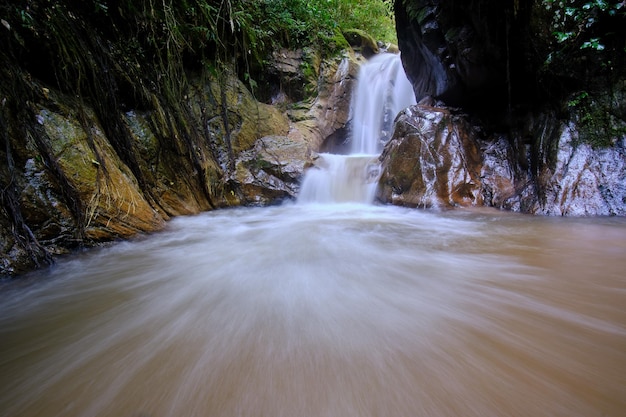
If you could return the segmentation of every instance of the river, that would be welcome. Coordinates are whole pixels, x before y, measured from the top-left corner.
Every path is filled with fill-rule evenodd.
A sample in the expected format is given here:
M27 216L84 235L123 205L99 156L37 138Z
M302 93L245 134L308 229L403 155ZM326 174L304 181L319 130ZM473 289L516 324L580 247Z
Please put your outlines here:
M626 218L575 219L535 217L485 209L440 212L358 204L307 204L222 210L171 220L165 231L70 257L52 268L0 285L0 417L81 417L386 416L405 417L472 416L608 416L626 416Z

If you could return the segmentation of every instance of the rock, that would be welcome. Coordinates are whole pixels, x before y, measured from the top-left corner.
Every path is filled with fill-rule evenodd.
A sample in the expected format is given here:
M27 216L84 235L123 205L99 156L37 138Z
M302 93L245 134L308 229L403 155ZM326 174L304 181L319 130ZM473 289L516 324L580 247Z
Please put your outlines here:
M212 140L216 140L216 146L222 151L220 160L222 168L226 169L231 162L227 158L251 148L257 139L271 134L286 134L289 129L288 119L276 108L270 105L258 102L252 94L238 78L233 73L225 72L220 79L214 77L209 80L196 79L193 83L193 94L188 98L192 104L193 121L199 124L198 128L202 131L208 130Z
M260 101L274 105L288 105L312 98L317 94L317 87L321 62L320 53L309 48L295 50L283 49L272 52L266 63L266 69L256 77L260 78L260 84L256 95Z
M368 34L364 31L357 29L347 29L342 31L342 34L352 48L357 51L361 53L365 58L369 58L375 54L379 53L380 48L374 38L373 38Z
M235 180L240 186L244 204L266 205L287 199L294 199L297 195L302 175L306 164L310 163L311 155L308 145L304 141L300 141L284 136L268 136L258 140L253 149L242 153L237 161L236 168Z
M159 116L159 111L145 112L126 112L126 119L144 164L144 171L150 172L155 180L150 192L155 196L157 205L169 216L192 214L212 208L242 204L235 192L239 185L234 179L236 161L242 153L254 148L258 139L268 135L286 135L290 129L288 117L273 106L258 102L242 82L232 75L226 72L223 79L194 79L188 101L190 112L185 122L189 124L192 132L199 132L198 136L184 138L183 133L167 141L167 132L155 132L153 126L159 125L153 120Z
M562 121L549 114L537 118L526 127L528 134L538 138L534 148L522 137L513 133L484 135L477 127L473 127L465 116L452 114L448 109L417 105L407 109L398 116L393 136L381 155L382 172L379 186L378 197L380 201L404 206L444 208L458 206L484 205L531 214L569 216L626 215L626 136L616 137L612 146L595 148L590 144L581 141L579 127L572 121Z
M140 189L136 180L128 168L118 157L98 126L94 123L90 128L90 133L86 132L80 124L68 114L60 114L44 108L39 112L40 119L50 140L50 144L59 165L69 182L77 191L85 211L84 238L96 242L128 237L140 232L148 232L158 230L164 226L164 218L151 207ZM42 191L38 183L32 180L29 187L25 187L23 199L51 201L48 205L59 206L58 199L45 199L28 192L32 189L35 194ZM57 223L62 224L65 210L53 210L49 214L58 213ZM45 222L36 229L38 234L44 233L46 226ZM26 168L27 177L35 164L28 162ZM33 177L45 178L41 172L29 174Z
M607 215L626 215L626 137L620 138L616 144L609 148L595 149L589 144L575 142L578 134L575 125L569 123L561 126L556 148L552 157L552 163L543 164L539 170L537 179L538 199L531 212L538 214L574 216Z
M76 220L73 214L61 197L62 193L55 181L45 169L42 163L33 158L29 158L24 165L24 173L20 204L22 209L25 224L36 225L35 233L39 243L47 247L49 251L57 254L65 253L81 238Z
M413 83L417 101L426 94L443 101L447 106L458 107L493 120L503 118L512 100L512 94L516 94L516 99L526 97L530 91L529 86L536 75L535 68L529 69L530 62L528 53L532 51L529 45L534 45L528 38L532 5L521 2L504 2L496 0L470 0L463 2L452 0L405 0L395 2L395 12L398 42L407 76ZM512 91L512 79L516 84Z
M479 134L481 194L485 204L521 212L551 215L623 215L626 202L624 198L624 139L626 135L626 84L622 65L617 65L615 59L621 60L622 44L608 41L623 31L622 21L613 14L595 10L594 18L577 36L560 43L562 47L554 50L554 11L564 12L565 5L542 2L503 2L495 0L441 1L405 0L395 2L398 39L406 72L413 85L417 99L420 104L459 107L470 116L473 124L491 132ZM607 32L601 49L593 51L580 44L599 28L600 21ZM414 192L396 198L413 204L426 198ZM387 189L383 197L391 199L394 194Z
M519 156L519 150L511 146L511 139L504 135L494 135L496 136L481 142L482 166L480 174L482 185L482 194L485 205L520 212L530 212L536 201L536 193L532 185L534 181L528 168L528 163L520 164L520 156L525 161L530 161L530 151L524 147L523 155Z
M399 114L393 136L386 146L381 156L382 169L378 197L379 201L412 207L433 207L440 208L462 206L483 205L480 176L481 160L477 140L474 136L470 125L461 117L453 115L446 109L416 105L408 108Z
M347 127L350 115L350 105L355 79L361 62L352 51L344 51L344 53L323 61L320 66L320 76L318 84L318 95L312 100L299 103L287 112L293 123L293 127L308 144L313 151L327 151L332 148L340 147L347 138Z
M303 100L305 96L306 75L304 74L305 64L304 55L302 49L296 50L281 49L272 53L270 59L267 64L267 72L263 75L267 80L266 82L270 87L267 93L272 104L276 105Z

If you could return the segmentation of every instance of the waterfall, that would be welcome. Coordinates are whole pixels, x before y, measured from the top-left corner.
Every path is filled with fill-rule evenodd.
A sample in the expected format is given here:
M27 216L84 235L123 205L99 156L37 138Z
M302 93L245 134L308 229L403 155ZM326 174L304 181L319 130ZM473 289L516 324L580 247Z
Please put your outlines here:
M357 81L357 90L353 93L350 107L351 121L351 153L347 155L320 153L315 166L307 171L304 177L298 199L298 203L341 203L346 202L369 203L373 201L380 171L378 157L385 143L390 139L394 120L398 112L416 102L412 86L405 74L399 55L384 53L375 56L361 66Z
M380 154L384 145L390 138L395 117L401 110L415 103L415 97L412 86L405 74L399 55L386 53L375 56L360 68L357 87L351 103L352 127L352 140L351 153L356 154Z
M376 155L349 155L321 154L314 168L309 170L306 175L297 201L323 203L364 202L373 201L380 172L378 159Z

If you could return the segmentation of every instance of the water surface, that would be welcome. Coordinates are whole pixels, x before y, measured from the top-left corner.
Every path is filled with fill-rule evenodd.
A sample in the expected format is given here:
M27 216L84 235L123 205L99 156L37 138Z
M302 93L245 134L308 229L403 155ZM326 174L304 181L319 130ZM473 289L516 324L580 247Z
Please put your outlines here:
M148 417L175 416L399 416L626 416L626 221L622 219L573 219L539 218L487 210L457 210L444 213L350 204L223 210L172 220L164 232L67 259L51 269L0 287L0 416Z

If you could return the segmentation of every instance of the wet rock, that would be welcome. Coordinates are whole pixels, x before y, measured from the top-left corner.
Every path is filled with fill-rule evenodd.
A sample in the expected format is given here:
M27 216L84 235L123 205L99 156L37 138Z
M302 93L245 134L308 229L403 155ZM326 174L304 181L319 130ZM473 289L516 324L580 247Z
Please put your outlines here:
M413 85L418 102L425 97L423 104L440 103L461 108L472 117L472 122L490 131L478 138L482 163L480 170L481 188L484 204L522 212L551 215L620 215L624 213L623 183L624 179L623 142L626 135L624 65L616 65L622 58L615 48L623 49L622 44L606 43L606 51L590 51L575 45L573 38L558 51L554 50L553 20L555 11L543 2L503 2L495 0L442 1L414 0L398 1L395 5L398 39L406 72ZM609 16L597 17L612 30L607 39L622 30L616 20ZM586 36L575 37L581 42Z
M303 100L305 95L306 76L304 72L305 68L305 61L302 49L297 50L281 49L272 53L267 65L267 71L264 75L270 90L265 93L269 96L269 101L273 104L283 104Z
M444 207L483 205L480 176L481 160L477 140L473 133L472 128L464 118L454 115L446 109L416 105L408 108L399 114L393 136L386 146L381 156L382 173L379 184L378 199L383 202L412 207Z
M158 207L168 216L192 214L212 208L242 204L234 190L240 185L233 180L236 162L240 154L253 148L259 139L268 135L286 135L290 128L288 118L276 107L258 102L242 82L231 74L225 72L220 79L194 79L188 99L190 113L185 121L200 135L193 137L185 137L185 131L168 141L167 132L155 132L155 118L161 117L159 111L143 112L126 112L126 119L136 143L145 171L150 172L154 180L150 193L155 196Z
M564 83L560 75L553 79L549 78L569 66L570 62L546 72L545 65L554 46L554 39L552 26L553 12L546 13L545 2L505 2L497 0L469 0L461 2L453 0L396 0L395 12L398 41L408 78L412 81L418 101L426 94L444 102L447 106L462 107L466 112L498 125L509 125L520 110L536 108L538 103L557 96Z
M74 246L80 237L77 233L78 226L73 214L61 197L62 193L55 181L46 170L41 161L38 162L35 158L29 158L25 163L20 205L22 209L24 220L27 224L36 225L35 232L38 241L50 251L56 254L66 253L68 249Z
M531 211L537 214L578 216L601 215L626 215L626 137L621 137L614 146L595 150L589 143L577 143L578 132L574 124L568 123L561 126L558 139L549 163L543 164L539 170L537 179L538 201Z
M312 100L298 103L287 112L293 123L294 129L298 130L298 134L308 143L313 151L326 150L335 146L340 146L347 138L347 127L350 115L350 105L354 84L359 67L363 59L356 56L353 51L349 50L339 55L323 61L320 65L320 73L317 96ZM328 140L332 143L324 143Z
M258 140L253 149L243 152L237 161L235 178L234 179L240 186L244 204L266 205L287 199L294 199L297 195L305 165L310 163L311 153L307 144L303 141L284 136L268 136Z
M132 236L137 233L158 230L164 225L164 218L150 206L139 187L137 181L128 168L119 158L96 123L90 126L90 132L86 132L78 121L72 118L70 114L60 114L44 108L39 113L40 119L50 140L50 144L59 165L66 177L78 193L78 197L83 204L85 215L84 235L86 239L94 241L103 241ZM25 193L32 189L35 193L42 190L31 180L32 187L25 187ZM57 224L63 224L63 213L55 209L59 216ZM45 222L42 226L41 231L45 230ZM32 194L32 198L40 199ZM28 194L23 198L28 199Z
M396 1L396 17L398 32L398 41L407 75L414 85L418 102L425 94L442 100L451 106L471 105L478 98L483 106L500 91L506 91L505 84L503 57L505 51L507 7L501 2L489 1L461 3L452 1Z
M383 202L413 207L443 207L485 205L524 213L567 216L626 215L626 136L616 137L610 147L597 147L580 140L580 127L573 122L560 120L549 114L533 119L525 129L536 140L528 142L524 135L515 132L485 135L464 116L451 114L448 109L416 105L399 114L393 136L382 154L382 173L377 197Z
M219 78L212 78L208 80L198 79L194 81L193 93L189 98L192 108L193 122L199 124L198 129L203 132L208 131L211 140L215 141L216 150L221 151L219 156L222 168L226 169L231 162L228 158L252 147L257 139L272 134L286 134L289 129L289 123L287 117L277 108L267 104L258 102L253 95L246 87L234 74L226 72Z
M520 212L529 212L536 201L536 196L533 179L527 163L530 159L530 151L525 145L517 146L512 146L510 137L503 135L497 135L481 142L482 166L480 173L484 205Z
M265 70L258 75L260 81L256 95L260 101L274 105L283 106L313 98L317 93L317 86L320 73L321 58L320 53L309 48L295 50L283 49L273 52L266 61Z

